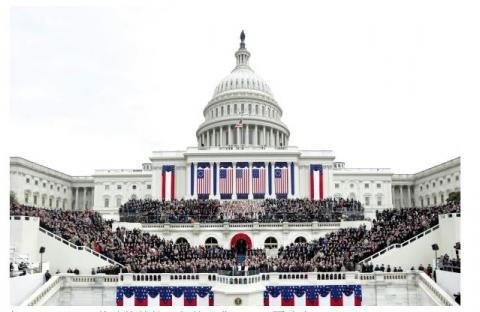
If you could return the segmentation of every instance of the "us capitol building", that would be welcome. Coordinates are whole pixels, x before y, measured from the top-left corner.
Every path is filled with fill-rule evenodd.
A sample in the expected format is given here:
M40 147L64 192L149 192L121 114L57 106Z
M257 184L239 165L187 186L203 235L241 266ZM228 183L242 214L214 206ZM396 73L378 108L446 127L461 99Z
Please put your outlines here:
M215 88L211 99L203 111L205 120L196 131L197 146L180 151L154 151L150 157L150 163L143 163L141 169L108 169L96 170L92 176L72 176L19 157L10 157L11 189L15 194L19 203L44 208L81 210L92 209L114 218L120 205L132 198L146 198L167 200L184 198L219 199L307 198L316 199L331 197L353 198L361 201L367 213L380 209L396 207L427 206L444 203L449 193L460 190L460 157L413 174L394 174L387 168L347 168L343 162L337 162L332 150L302 150L290 144L290 130L282 121L283 112L269 86L249 65L250 53L245 46L245 36L242 31L240 47L235 53L236 65L229 75L222 79Z

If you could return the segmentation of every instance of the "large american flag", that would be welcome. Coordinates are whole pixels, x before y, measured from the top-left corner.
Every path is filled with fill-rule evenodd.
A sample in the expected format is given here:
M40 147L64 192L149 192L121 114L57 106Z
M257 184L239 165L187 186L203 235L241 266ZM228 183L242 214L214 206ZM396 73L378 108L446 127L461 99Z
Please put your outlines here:
M324 286L267 286L264 295L264 306L362 306L362 294L361 285L326 285Z
M286 165L285 167L277 168L276 166L274 173L275 189L275 193L278 195L287 195L288 193L288 168Z
M198 168L197 171L197 194L205 196L210 194L211 174L211 170L208 166L203 168Z
M243 195L248 197L249 191L249 170L248 166L246 166L241 168L239 167L236 168L236 191L237 197Z
M192 287L179 287L157 286L155 287L117 287L116 294L116 300L117 306L214 306L214 294L210 286Z
M264 195L266 191L266 178L265 180L266 172L265 167L262 167L258 168L254 167L253 169L252 167L252 191L254 195Z
M233 192L233 169L232 167L229 167L225 168L220 168L219 185L220 195L231 195Z

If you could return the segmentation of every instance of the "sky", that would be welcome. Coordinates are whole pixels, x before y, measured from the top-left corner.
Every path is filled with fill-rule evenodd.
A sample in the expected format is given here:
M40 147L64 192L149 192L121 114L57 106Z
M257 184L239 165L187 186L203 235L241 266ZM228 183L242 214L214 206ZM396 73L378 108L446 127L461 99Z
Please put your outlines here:
M246 48L251 52L250 66L266 80L283 111L283 119L291 131L290 144L303 149L332 149L337 161L344 161L349 168L391 168L394 173L413 173L462 155L464 140L460 139L467 126L463 111L476 104L467 94L478 86L479 79L465 79L464 73L478 69L478 63L471 62L479 51L473 40L476 17L459 3L454 8L446 1L407 1L388 3L384 1L300 1L294 2L245 1L177 1L148 6L13 7L10 11L11 81L10 98L10 156L20 156L71 175L92 175L95 169L116 168L140 168L154 150L181 150L196 144L195 130L203 120L202 111L209 101L218 82L235 67L234 54L238 47L240 30L246 30Z

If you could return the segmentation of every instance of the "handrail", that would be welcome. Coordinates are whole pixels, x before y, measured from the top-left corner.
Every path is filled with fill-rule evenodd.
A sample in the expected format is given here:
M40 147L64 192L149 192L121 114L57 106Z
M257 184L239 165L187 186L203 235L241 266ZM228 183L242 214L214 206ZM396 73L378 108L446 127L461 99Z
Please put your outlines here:
M117 265L123 268L125 267L125 266L114 260L102 254L97 252L90 248L86 246L78 246L71 242L54 233L51 232L39 226L39 230L44 233L69 246L77 250L85 250L85 251L90 253L97 257L101 258L101 259L106 261L113 265Z
M419 274L419 285L423 284L427 289L430 293L430 297L438 304L440 305L451 306L458 306L458 305L453 298L452 298L437 284L424 272L420 271ZM434 299L438 299L439 303L438 301Z
M440 224L436 224L438 225L433 226L411 238L408 239L400 243L391 244L383 249L368 257L358 262L361 264L362 263L367 263L373 259L385 253L385 252L395 248L400 248L405 246L409 244L417 239L422 237L438 229Z
M52 295L57 291L56 286L60 284L63 280L64 279L57 275L51 278L45 283L41 286L30 296L19 305L24 306L33 306L37 305L48 295ZM50 294L50 292L54 293Z

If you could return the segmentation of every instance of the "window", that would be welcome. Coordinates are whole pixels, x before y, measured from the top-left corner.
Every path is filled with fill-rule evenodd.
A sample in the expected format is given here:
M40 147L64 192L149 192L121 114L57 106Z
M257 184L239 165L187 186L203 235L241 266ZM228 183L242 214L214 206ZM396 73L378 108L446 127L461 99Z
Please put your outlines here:
M435 187L436 185L436 183L434 181L432 184L432 187Z
M46 187L46 183L44 181L43 186L45 189Z
M107 184L103 187L105 187L105 190L109 190L110 189L110 185Z
M450 183L451 181L451 179L449 178L447 178L447 183ZM28 182L27 181L27 183L28 183Z
M354 188L354 184L352 182L350 185L350 188Z
M335 189L339 189L340 185L339 183L335 183Z
M367 183L365 183L364 186L365 189L368 189L369 188L369 184Z
M29 201L29 195L27 192L25 195L25 203L28 203Z
M137 199L137 195L135 194L134 193L131 197L132 200L136 200Z
M365 205L368 206L370 205L370 197L366 196L368 197L365 197Z
M132 189L135 190L136 190L137 186L136 188L136 185L132 185Z
M106 198L104 200L104 207L107 208L109 207L109 200L110 199Z
M121 185L117 185L117 190L121 190L122 188L122 186Z
M60 191L60 187L58 185L57 190L58 191Z
M37 185L38 185L38 180L35 180L34 184Z
M42 206L45 206L46 198L47 197L42 196Z
M148 184L147 187L148 190L152 189L151 188L151 184Z
M421 187L420 185L420 191L424 190L423 189L422 185Z
M264 247L267 249L277 248L278 247L278 243L276 239L273 237L269 237L265 240Z
M52 198L49 198L49 208L52 208L53 200Z
M456 176L455 180L456 178L456 181L459 181L459 176Z
M377 189L380 189L381 187L381 183L377 183Z
M382 206L382 199L383 198L379 197L377 199L377 206Z
M53 184L51 184L50 187L51 190L53 190Z
M188 244L188 241L183 237L181 237L176 240L176 244Z
M205 245L207 248L214 247L218 246L218 242L216 238L212 237L210 237L205 241Z
M443 180L441 180L439 181L440 185L443 185Z
M66 193L67 189L65 187L64 189L64 193Z
M426 185L427 191L429 188L429 184Z
M119 207L121 206L121 197L117 197L116 200L116 206Z
M33 201L34 205L37 205L37 195L34 195L33 197Z
M30 183L30 179L28 178L26 178L26 183Z
M297 243L306 243L306 241L305 237L300 236L296 238L294 242Z

